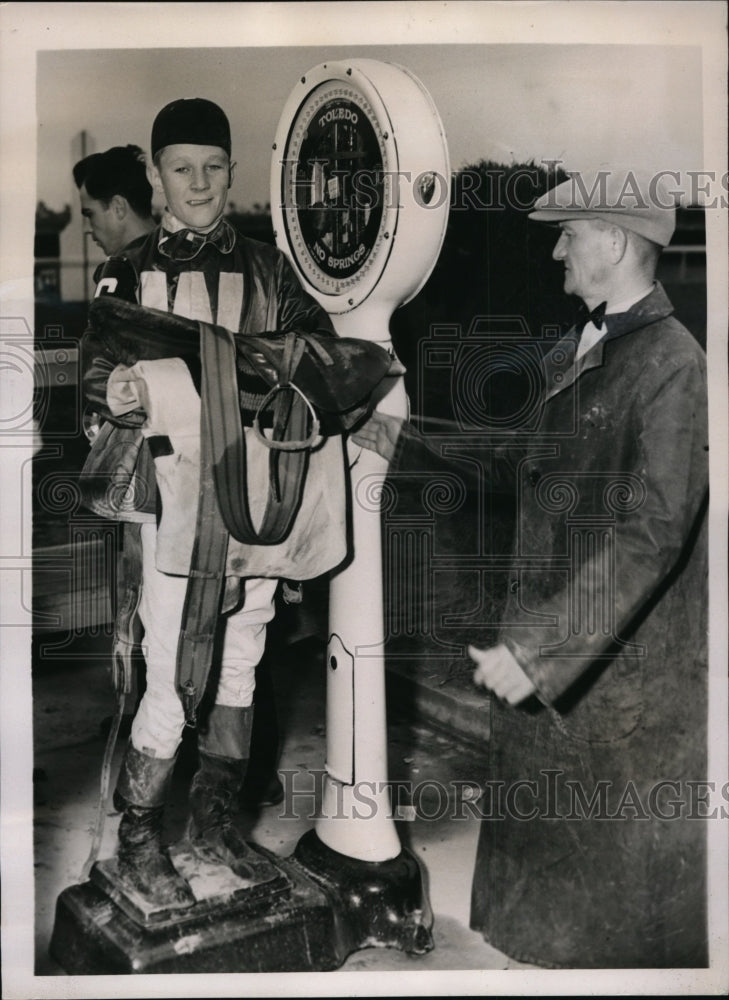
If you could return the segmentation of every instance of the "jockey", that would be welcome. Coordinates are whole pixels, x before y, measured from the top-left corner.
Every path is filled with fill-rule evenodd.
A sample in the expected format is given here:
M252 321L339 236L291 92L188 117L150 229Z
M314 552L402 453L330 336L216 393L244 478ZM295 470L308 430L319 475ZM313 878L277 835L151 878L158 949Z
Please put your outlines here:
M216 104L202 98L176 100L161 110L153 123L148 177L164 209L161 224L124 256L135 275L136 299L143 306L226 327L233 332L303 331L335 336L329 317L302 289L284 255L274 248L242 237L223 216L234 167L228 118ZM165 797L186 721L175 683L177 650L188 578L159 571L155 472L139 430L147 417L141 409L122 415L106 407L107 430L94 441L90 458L95 486L85 498L86 505L107 517L141 523L140 580L128 578L122 606L136 608L143 630L148 685L137 710L117 787L117 801L124 803L119 832L118 866L121 877L152 906L177 909L193 905L193 894L160 845ZM246 772L252 724L255 671L264 651L266 626L273 616L277 579L236 577L227 579L220 618L220 668L212 707L198 732L199 767L191 786L190 840L206 859L224 863L243 878L259 878L267 863L248 847L232 821L232 808ZM98 409L117 363L88 330L82 345L85 390ZM109 482L122 466L133 471L134 488L119 503L120 490L109 490Z

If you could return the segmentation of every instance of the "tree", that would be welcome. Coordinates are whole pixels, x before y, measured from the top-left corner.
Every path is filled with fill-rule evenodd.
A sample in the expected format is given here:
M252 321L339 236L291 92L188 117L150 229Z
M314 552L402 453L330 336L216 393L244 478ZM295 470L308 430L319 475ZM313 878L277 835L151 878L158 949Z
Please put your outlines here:
M498 345L498 316L522 321L526 335L540 344L544 327L564 331L573 320L575 305L562 292L562 266L550 257L557 236L552 228L527 220L535 200L548 189L565 179L567 174L530 163L505 165L483 160L454 173L448 223L442 249L430 278L416 297L392 315L391 332L396 351L408 369L406 382L415 412L423 416L447 419L452 415L452 373L447 370L423 372L423 342L429 338L434 324L458 328L465 337L477 317L492 317L491 336ZM513 394L526 388L514 383L519 377L507 372L489 388L495 410L512 407ZM506 337L500 344L506 352L512 348L512 340Z

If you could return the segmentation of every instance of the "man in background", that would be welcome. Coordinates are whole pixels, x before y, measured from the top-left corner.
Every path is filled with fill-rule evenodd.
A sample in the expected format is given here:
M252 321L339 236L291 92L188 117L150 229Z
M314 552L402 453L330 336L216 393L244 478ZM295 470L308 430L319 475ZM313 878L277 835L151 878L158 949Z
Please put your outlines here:
M152 215L152 188L147 177L143 151L135 145L111 147L103 153L93 153L76 163L73 169L73 177L79 191L82 215L86 220L93 240L107 256L113 256L138 243L155 227L155 221Z
M108 257L116 257L141 245L148 234L155 226L152 210L153 189L148 179L145 158L141 148L132 144L110 148L103 152L89 154L73 166L73 178L79 193L82 217L86 220L86 231ZM87 406L84 413L84 432L91 443L96 439L101 429L102 419L97 413ZM139 657L135 657L135 675L138 700L142 697L146 685L144 664ZM97 295L102 275L110 263L104 262L95 269L93 279ZM131 729L132 715L124 715L120 732L127 737ZM132 298L132 288L114 288L114 293ZM107 717L101 723L101 731L107 734L113 718ZM124 526L125 534L139 530L139 525L129 524Z

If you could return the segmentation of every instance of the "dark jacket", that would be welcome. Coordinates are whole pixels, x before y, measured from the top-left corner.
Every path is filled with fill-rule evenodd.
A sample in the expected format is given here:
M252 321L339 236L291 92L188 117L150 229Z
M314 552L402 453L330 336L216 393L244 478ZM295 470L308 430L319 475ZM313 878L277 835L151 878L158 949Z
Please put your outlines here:
M517 447L505 447L493 468L492 487L516 491L517 519L508 593L499 635L536 686L538 695L513 708L492 698L488 777L502 786L488 784L472 894L472 923L493 945L521 961L566 967L695 966L705 963L705 824L692 782L706 781L707 700L707 543L708 445L705 353L675 317L661 285L626 313L607 316L608 335L573 366L576 337L569 334L547 358L545 396L537 433Z
M519 499L512 581L500 636L533 681L545 703L555 705L588 670L595 674L588 697L577 699L569 712L560 715L570 733L590 741L613 740L629 733L640 721L644 699L639 682L645 663L657 655L704 656L706 629L675 618L682 607L703 608L696 590L706 563L693 545L693 559L685 566L687 545L694 542L703 519L708 491L708 441L705 355L695 340L671 315L672 308L661 287L624 314L606 317L609 333L559 383L549 386L538 435L515 464L515 483ZM619 686L614 671L599 670L609 662L619 669Z
M319 331L335 335L328 314L304 291L285 256L276 248L245 238L224 220L215 232L215 240L206 241L191 258L184 246L178 251L164 240L165 233L159 226L140 243L128 248L124 255L134 274L133 280L135 299L143 305L218 324L236 332L258 334L270 331ZM101 345L91 329L86 332L81 344L82 381L86 400L107 421L94 441L81 478L83 504L105 518L128 521L155 520L156 502L153 460L139 430L146 416L140 410L115 418L106 406L107 379L117 363Z

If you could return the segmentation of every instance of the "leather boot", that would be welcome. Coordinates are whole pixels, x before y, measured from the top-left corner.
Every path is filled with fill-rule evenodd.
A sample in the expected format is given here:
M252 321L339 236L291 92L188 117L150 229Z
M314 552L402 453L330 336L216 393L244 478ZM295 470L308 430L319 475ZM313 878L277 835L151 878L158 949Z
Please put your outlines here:
M118 869L121 876L155 908L184 909L194 905L195 898L188 884L176 870L161 844L161 834L166 790L176 759L161 759L152 757L139 751L130 743L127 748L115 794L124 807L119 829Z
M274 689L270 666L265 657L256 669L256 682L253 706L253 718L248 766L242 784L240 800L244 807L251 809L280 804L284 797L284 790L278 774L279 748L279 728Z
M202 856L224 864L242 878L254 879L263 859L252 851L235 825L233 813L246 769L252 724L253 707L239 708L216 705L209 715L206 728L201 731L198 742L199 767L193 779L190 792L191 816L189 832L191 841Z

